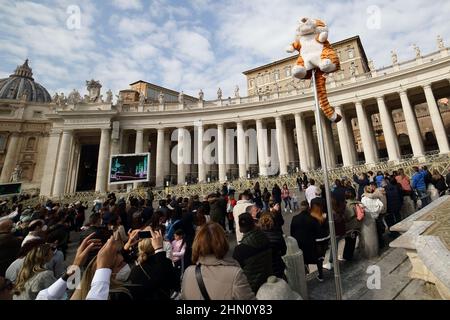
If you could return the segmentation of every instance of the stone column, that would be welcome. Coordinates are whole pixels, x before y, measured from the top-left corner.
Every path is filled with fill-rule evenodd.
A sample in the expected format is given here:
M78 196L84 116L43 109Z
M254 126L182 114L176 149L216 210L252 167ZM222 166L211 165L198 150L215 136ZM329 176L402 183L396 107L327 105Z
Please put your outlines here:
M306 136L306 129L305 122L304 118L301 113L297 113L293 116L295 116L295 121L297 140L298 151L299 155L300 167L302 171L309 171L309 163L307 157L306 144L305 140Z
M438 106L432 90L431 85L426 85L423 87L425 94L426 98L430 116L433 126L435 134L439 148L440 153L443 154L449 153L450 151L449 145L446 132Z
M365 109L364 109L361 101L357 101L355 104L358 121L358 125L359 127L362 144L365 157L366 164L374 164L376 161L376 157L374 153L374 150L372 146L372 141L370 133L370 128L367 115Z
M257 142L258 159L259 169L259 175L262 176L267 176L267 161L268 153L267 153L265 140L267 140L267 132L264 128L263 125L263 121L262 119L258 119L256 120Z
M155 183L156 187L163 187L164 185L164 150L166 146L165 145L165 132L164 128L159 128L157 131L157 142L156 161L156 165L155 169L156 177Z
M278 116L275 118L276 126L277 148L279 161L280 169L280 175L286 175L287 173L287 167L285 151L283 137L283 122L281 116Z
M206 166L203 158L204 144L203 138L204 136L204 128L202 123L198 122L195 127L196 129L197 127L197 151L198 173L198 183L202 183L206 181Z
M171 134L170 130L167 130L164 135L164 139L163 160L163 174L164 178L170 175L170 170L172 162L171 155Z
M245 159L246 155L245 148L245 135L242 121L238 121L237 124L237 154L239 170L239 177L242 178L246 178L246 164Z
M313 123L305 123L306 131L305 139L306 141L307 150L309 166L310 170L312 170L316 169L316 157L314 148L313 133ZM315 121L315 119L312 120Z
M68 172L68 168L70 148L72 142L73 136L73 130L64 130L62 136L61 144L59 150L59 154L56 169L55 175L55 179L53 191L53 196L59 197L63 195L65 191L65 186L67 178Z
M337 128L341 153L343 161L343 167L353 166L355 163L354 159L352 155L352 151L355 147L354 143L350 139L349 133L352 129L348 127L349 123L344 111L341 106L335 107L336 112L342 116L342 120L337 124Z
M111 155L117 155L121 153L121 142L123 134L122 132L119 132L117 135L111 134L111 142L110 151Z
M325 148L325 155L327 159L327 163L329 168L335 168L336 166L336 157L334 145L333 135L332 130L331 123L325 116L321 111L320 113L321 125L323 129L323 136Z
M98 163L97 170L96 185L95 190L96 192L105 193L107 190L109 166L109 161L110 139L110 128L102 128L101 131L101 135L99 148Z
M237 132L234 129L225 127L224 125L225 135L225 149L226 151L225 156L226 170L227 174L226 174L228 179L232 178L230 174L232 169L234 169L236 163L237 149L237 144L235 145L234 141L234 137L237 136Z
M143 153L144 149L144 129L136 129L135 151L136 154ZM133 185L134 190L135 189L142 185L141 184L140 182L137 182L133 183Z
M178 127L178 132L177 153L177 179L178 185L184 185L186 181L185 162L186 145L185 144L185 132L183 127L179 128Z
M51 131L49 137L48 145L45 160L45 165L42 178L40 193L41 196L45 196L50 197L52 194L53 182L55 178L55 172L58 154L58 148L60 140L61 135L61 131Z
M144 130L142 129L136 129L136 136L135 149L135 153L142 153L144 150Z
M113 122L113 126L110 139L111 143L110 144L110 156L116 155L120 154L122 149L123 135L123 130L119 130L119 126L115 125L115 122ZM121 187L121 186L117 184L112 184L114 185L108 185L107 187L109 191L118 191ZM107 184L109 181L109 176L110 172L108 172ZM107 160L110 161L110 159Z
M9 138L8 146L5 159L0 178L0 182L3 183L9 183L10 181L11 175L15 168L17 164L16 163L18 155L17 153L19 145L19 134L17 133L12 133Z
M420 157L424 155L424 146L417 119L414 109L411 105L406 91L404 90L399 92L401 101L404 117L407 128L410 141L414 156L415 157Z
M225 135L224 126L223 124L219 124L217 125L218 135L218 144L217 148L218 150L218 159L219 181L221 182L225 182L226 180L226 170L225 149Z
M399 147L397 142L397 136L391 112L388 109L385 103L384 97L377 97L377 101L380 117L381 122L385 139L387 150L389 157L389 161L394 161L396 162L400 160L400 152Z
M367 118L369 129L369 133L371 140L371 144L375 158L375 162L378 162L379 158L378 151L378 146L372 119L372 114L371 116L368 112L367 114Z
M347 116L346 119L346 120L347 136L348 140L350 143L351 157L352 165L356 164L358 158L357 153L357 146L355 140L354 132L353 129L352 118L351 118Z
M286 127L287 125L286 121L282 119L282 127L281 125L283 143L284 147L283 149L284 149L286 165L288 166L289 165L291 160L290 157L288 145L288 141L287 134L288 131Z

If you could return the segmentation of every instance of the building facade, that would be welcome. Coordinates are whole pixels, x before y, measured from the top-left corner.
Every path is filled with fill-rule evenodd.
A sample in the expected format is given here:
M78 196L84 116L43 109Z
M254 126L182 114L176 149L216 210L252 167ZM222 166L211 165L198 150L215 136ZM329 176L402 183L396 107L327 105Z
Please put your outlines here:
M206 101L203 97L186 99L178 94L177 101L151 97L149 89L161 92L160 87L140 82L131 85L131 89L122 91L117 103L112 103L110 91L105 102L99 93L91 90L84 98L73 92L67 98L55 97L51 103L32 102L22 107L33 115L35 109L44 108L43 117L38 123L46 126L40 157L45 160L36 162L37 170L30 182L37 182L40 178L40 195L55 196L87 190L105 192L116 187L108 185L110 155L117 154L150 152L151 183L159 187L168 184L184 184L194 182L223 181L235 178L259 175L282 175L299 170L308 171L320 167L318 153L312 89L308 83L292 86L292 77L283 79L281 75L284 65L291 67L296 60L292 58L245 72L249 81L248 96ZM403 63L394 58L391 66L376 70L370 62L370 70L358 37L340 42L344 76L337 75L328 78L329 99L344 119L335 126L321 116L327 160L330 166L352 166L362 161L371 165L383 160L397 162L403 157L422 157L430 151L446 154L450 152L448 135L450 131L449 107L438 102L450 97L450 50L439 43L438 51ZM16 131L23 135L25 129L16 127L10 130L2 126L1 132L7 141L4 148L6 155L3 159L2 177L7 178L21 160L16 140L12 140ZM252 88L258 84L258 73L266 74L264 70L269 68L269 91ZM271 90L270 77L281 69L279 90ZM1 110L19 105L21 101L0 99ZM12 122L1 113L1 124ZM22 118L13 121L28 124L29 119ZM276 171L270 170L276 162ZM140 97L147 92L146 100ZM122 94L131 94L129 99Z
M292 77L291 71L297 60L298 54L243 72L247 79L248 96L257 95L265 95L280 91L288 91L294 89L303 89L310 86L310 80L300 80ZM359 36L350 38L334 43L333 46L341 62L341 69L328 78L328 82L332 82L335 80L345 80L369 72L369 64Z

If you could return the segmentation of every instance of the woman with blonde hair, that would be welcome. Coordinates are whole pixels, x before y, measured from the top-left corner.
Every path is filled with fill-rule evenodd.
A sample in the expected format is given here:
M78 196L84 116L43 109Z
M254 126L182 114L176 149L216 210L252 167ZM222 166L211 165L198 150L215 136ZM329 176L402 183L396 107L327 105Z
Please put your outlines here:
M167 258L163 246L163 239L161 231L146 228L144 232L150 232L152 238L143 238L138 241L138 255L137 264L131 270L129 280L132 285L133 297L137 300L169 300L173 291L179 291L180 284L171 260ZM135 236L132 233L131 237Z
M255 299L255 296L243 271L236 260L232 259L230 255L228 241L224 230L219 224L212 222L207 222L198 232L194 240L192 250L192 261L195 265L188 267L185 271L182 282L181 289L181 299L186 300L246 300ZM199 274L198 279L196 274Z
M15 290L13 298L15 300L35 300L38 294L41 290L45 289L51 285L57 280L54 276L53 271L45 269L45 265L53 258L53 250L50 244L42 244L29 251L24 260L23 265L16 279Z
M364 188L364 193L362 196L361 202L364 207L365 212L363 221L362 221L360 242L360 246L365 257L369 259L378 256L379 250L379 238L377 230L377 224L376 222L380 214L383 209L383 205L382 201L378 198L373 196L375 189L373 186L369 185Z

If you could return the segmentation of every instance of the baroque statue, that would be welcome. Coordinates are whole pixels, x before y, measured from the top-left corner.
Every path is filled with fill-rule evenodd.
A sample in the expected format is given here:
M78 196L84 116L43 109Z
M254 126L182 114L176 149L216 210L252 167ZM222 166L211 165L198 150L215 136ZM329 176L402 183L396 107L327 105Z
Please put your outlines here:
M93 103L100 102L102 97L101 94L101 90L102 86L99 81L96 81L92 79L93 80L87 81L86 82L87 89L89 96L89 102Z
M113 94L110 88L106 93L106 103L112 103L113 98Z
M415 51L416 56L416 60L417 59L421 58L421 51L419 47L415 44L413 44L413 47Z
M397 64L398 64L398 57L397 53L393 50L392 52L391 50L391 54L392 62L394 65Z
M163 105L165 102L165 96L163 92L161 91L160 91L158 99L159 100L159 104Z
M437 36L437 40L438 48L441 49L445 49L445 45L443 39L440 35Z
M19 182L21 178L22 173L22 169L20 165L18 164L15 168L11 175L10 181L13 182Z
M184 94L182 90L179 94L178 100L179 104L185 105L184 104Z
M236 85L234 92L235 98L239 98L240 96L239 89L240 91L239 86Z
M73 89L73 90L68 96L67 100L68 104L72 104L75 105L81 102L82 99L80 94L77 90Z

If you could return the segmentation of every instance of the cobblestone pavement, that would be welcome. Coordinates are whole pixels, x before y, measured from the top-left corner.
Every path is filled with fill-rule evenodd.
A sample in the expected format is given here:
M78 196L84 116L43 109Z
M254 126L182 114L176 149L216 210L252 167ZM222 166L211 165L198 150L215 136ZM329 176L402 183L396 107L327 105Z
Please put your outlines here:
M450 251L450 200L448 200L418 220L430 221L434 221L436 222L425 231L424 235L429 235L438 236L447 247Z

